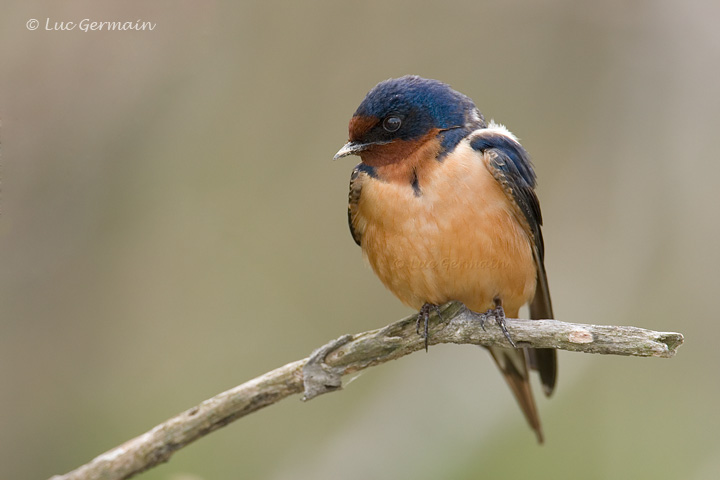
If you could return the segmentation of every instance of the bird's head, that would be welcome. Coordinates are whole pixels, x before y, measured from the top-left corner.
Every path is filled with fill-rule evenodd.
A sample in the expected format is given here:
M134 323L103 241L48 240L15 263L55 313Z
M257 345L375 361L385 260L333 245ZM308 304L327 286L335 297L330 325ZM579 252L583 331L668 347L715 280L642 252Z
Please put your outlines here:
M334 157L336 159L350 155L359 155L365 164L378 167L401 162L428 142L435 140L437 155L449 147L454 148L458 141L471 131L485 126L484 119L470 98L454 90L442 82L415 76L406 76L384 81L374 87L366 96L349 122L349 140Z

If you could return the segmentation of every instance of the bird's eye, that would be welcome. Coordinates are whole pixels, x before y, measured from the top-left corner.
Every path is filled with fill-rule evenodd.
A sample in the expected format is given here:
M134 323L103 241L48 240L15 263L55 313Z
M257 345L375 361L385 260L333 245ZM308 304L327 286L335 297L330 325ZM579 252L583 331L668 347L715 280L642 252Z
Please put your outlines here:
M383 127L386 131L390 132L394 132L398 130L401 126L402 122L400 118L396 116L387 116L383 121Z

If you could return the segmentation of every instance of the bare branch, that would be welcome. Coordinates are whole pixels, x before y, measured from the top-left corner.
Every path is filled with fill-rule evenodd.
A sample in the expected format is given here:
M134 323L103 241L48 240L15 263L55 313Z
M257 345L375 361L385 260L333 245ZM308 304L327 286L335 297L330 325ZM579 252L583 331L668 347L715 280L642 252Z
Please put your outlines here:
M51 480L117 480L129 478L156 465L167 461L174 452L203 436L237 419L293 394L305 392L303 399L308 400L320 394L341 389L341 376L408 355L424 348L424 341L416 332L416 316L412 316L382 328L354 335L346 335L318 349L308 358L290 363L213 397L157 426L151 430L97 457L88 463L64 475L53 476ZM554 320L532 320L508 319L507 328L517 345L521 347L554 348L578 352L668 358L674 356L683 339L680 333L658 332L627 326L601 326L566 323ZM491 323L484 332L476 315L461 304L453 302L440 308L441 319L434 315L430 318L430 344L449 343L482 345L509 345L501 330Z

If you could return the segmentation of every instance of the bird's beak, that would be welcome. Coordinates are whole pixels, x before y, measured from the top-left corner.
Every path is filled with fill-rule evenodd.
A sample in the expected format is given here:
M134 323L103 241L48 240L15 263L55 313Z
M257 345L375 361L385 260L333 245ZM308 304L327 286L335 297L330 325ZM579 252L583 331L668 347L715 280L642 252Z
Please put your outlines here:
M370 144L364 144L350 141L343 146L335 155L332 160L336 160L350 155L354 155L360 152L369 148Z
M332 160L336 160L350 155L356 155L374 146L387 144L392 142L387 141L383 141L363 143L356 142L350 141L343 146L335 155Z

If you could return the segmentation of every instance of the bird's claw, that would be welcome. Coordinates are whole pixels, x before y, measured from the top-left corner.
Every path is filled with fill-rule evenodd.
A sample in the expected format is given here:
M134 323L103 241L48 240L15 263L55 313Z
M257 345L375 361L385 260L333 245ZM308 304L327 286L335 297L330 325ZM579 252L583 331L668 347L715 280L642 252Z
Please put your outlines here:
M418 314L416 324L416 333L424 338L425 342L425 348L426 352L428 351L429 341L429 319L431 310L435 310L435 311L440 318L442 318L438 304L425 303L421 308ZM424 329L421 334L420 328L421 324L424 324Z
M501 330L508 341L515 349L517 346L512 339L507 329L505 319L506 319L504 310L502 305L497 305L495 308L487 310L486 312L481 314L479 319L481 328L486 331L485 327L485 323L488 319L493 318L498 326Z

